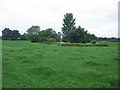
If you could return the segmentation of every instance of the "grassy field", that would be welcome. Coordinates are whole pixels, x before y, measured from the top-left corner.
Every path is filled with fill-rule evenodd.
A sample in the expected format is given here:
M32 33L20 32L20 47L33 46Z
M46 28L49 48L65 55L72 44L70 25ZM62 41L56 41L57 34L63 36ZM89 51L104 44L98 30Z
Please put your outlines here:
M3 44L2 48L3 52L2 51L3 69L3 88L117 88L118 78L118 44L116 43L106 43L110 46L106 47L91 47L61 46L54 45L50 44L32 43L28 41L3 41L2 44Z
M0 40L0 90L2 87L2 40Z

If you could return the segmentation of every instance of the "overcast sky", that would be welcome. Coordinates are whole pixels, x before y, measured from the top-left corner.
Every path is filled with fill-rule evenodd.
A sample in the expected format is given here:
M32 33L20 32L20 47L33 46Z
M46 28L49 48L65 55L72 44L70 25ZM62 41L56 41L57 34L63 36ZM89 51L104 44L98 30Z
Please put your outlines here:
M94 34L99 37L118 37L118 1L120 0L0 0L0 35L2 34L1 31L5 28L9 28L12 30L20 30L18 31L22 34L29 28L33 25L37 25L40 26L41 30L47 29L48 28L52 28L58 32L59 31L61 31L64 15L66 13L73 13L73 15L76 20L76 26L80 25L83 28L92 34Z

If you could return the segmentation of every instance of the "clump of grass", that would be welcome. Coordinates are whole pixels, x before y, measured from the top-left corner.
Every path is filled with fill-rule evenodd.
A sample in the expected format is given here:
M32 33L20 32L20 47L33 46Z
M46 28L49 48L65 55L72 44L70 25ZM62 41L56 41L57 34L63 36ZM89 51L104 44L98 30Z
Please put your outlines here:
M32 60L28 59L26 59L21 61L24 63L32 63Z
M56 73L53 69L53 68L43 66L41 67L32 68L32 71L30 71L34 73L33 74L41 75L42 74L46 76L47 75L48 76Z
M9 52L14 52L14 50L9 50Z
M85 63L85 64L95 66L100 65L97 63L92 61L88 61L86 62Z
M114 58L114 60L119 61L120 61L120 57L116 57L118 58Z
M91 66L99 66L97 65L101 66L99 65L104 66L108 66L108 64L104 63L100 63L93 61L88 61L84 63Z
M98 57L92 56L89 57L93 58L97 58Z
M92 40L91 42L92 44L96 44L96 40Z
M107 82L109 83L109 84L114 87L118 87L119 81L117 80L111 80Z

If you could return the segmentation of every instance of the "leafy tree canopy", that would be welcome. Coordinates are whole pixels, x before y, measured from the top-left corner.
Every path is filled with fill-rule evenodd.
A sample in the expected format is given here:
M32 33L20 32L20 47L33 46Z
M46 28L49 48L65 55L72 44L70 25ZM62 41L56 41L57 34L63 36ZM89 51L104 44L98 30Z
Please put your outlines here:
M30 27L27 31L27 39L31 40L33 42L38 42L38 37L39 39L38 35L40 31L40 27L38 26L34 26Z
M64 15L63 24L62 30L63 36L62 34L63 37L62 38L64 42L68 42L77 43L81 42L82 43L90 42L91 40L96 39L96 36L94 34L90 34L86 31L88 30L84 30L86 29L79 27L81 26L76 27L75 24L75 19L73 18L73 14L71 13L67 13Z
M75 19L73 18L73 14L71 13L66 13L66 15L64 15L63 24L62 30L64 42L65 41L68 39L68 34L73 31L75 30Z
M16 40L20 39L20 34L18 30L13 30L13 31L8 28L5 28L2 32L2 39L5 40Z
M43 30L40 32L39 33L39 38L40 42L47 41L47 40L51 41L59 41L60 39L59 35L55 32L56 31L51 28L47 28L49 29ZM54 40L53 39L54 37Z

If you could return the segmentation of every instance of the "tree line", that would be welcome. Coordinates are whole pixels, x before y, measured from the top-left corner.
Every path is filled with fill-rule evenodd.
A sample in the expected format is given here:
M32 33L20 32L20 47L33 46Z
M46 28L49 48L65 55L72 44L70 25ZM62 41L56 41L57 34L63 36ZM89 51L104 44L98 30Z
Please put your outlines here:
M41 30L40 27L41 26L33 26L28 29L23 35L20 34L18 30L10 30L9 28L5 28L2 32L2 39L5 40L31 40L31 42L49 42L47 43L54 42L61 42L59 41L74 43L84 43L91 42L93 40L119 40L116 38L106 38L106 37L104 38L95 36L94 34L91 34L86 30L80 26L75 26L75 19L73 18L73 14L71 13L67 13L64 15L63 22L63 27L60 29L62 29L60 33L59 31L58 33L54 30L51 28L49 28L45 30Z
M59 42L61 38L60 39L61 33L60 32L56 33L56 31L51 28L49 28L45 30L40 30L40 27L38 26L33 26L31 27L26 31L27 32L21 35L18 30L10 30L9 28L5 28L2 32L2 39L5 40L31 40L31 42L55 42L55 41Z
M21 34L20 34L18 30L10 30L9 28L5 28L2 32L2 39L5 40L16 40L20 39Z

